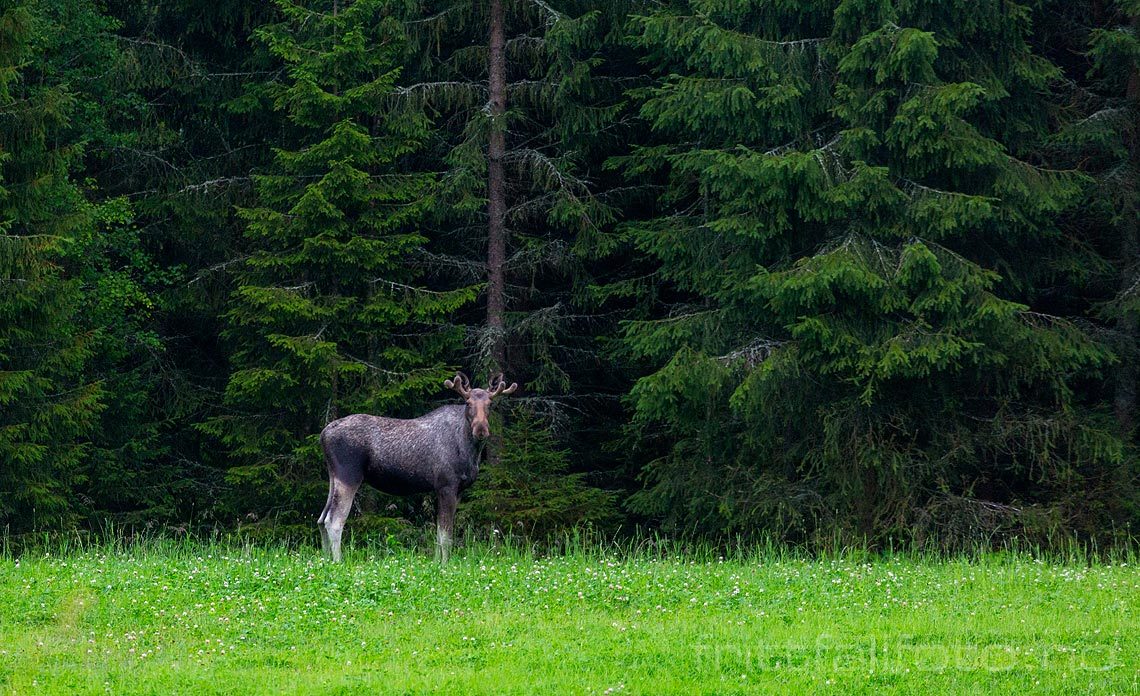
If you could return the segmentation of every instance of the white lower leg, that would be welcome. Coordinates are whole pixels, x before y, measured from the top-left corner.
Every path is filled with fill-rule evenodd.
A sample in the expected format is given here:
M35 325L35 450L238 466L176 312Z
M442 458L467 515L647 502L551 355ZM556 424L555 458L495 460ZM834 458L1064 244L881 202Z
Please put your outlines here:
M448 560L452 544L452 539L450 534L442 528L437 528L437 549L436 556L440 561L445 562Z
M343 524L335 524L329 523L325 527L333 562L341 562L341 541L343 528Z
M330 545L328 533L325 525L322 520L318 525L321 541L322 554L326 556L330 554Z
M334 479L331 485L330 499L328 509L324 521L324 527L333 561L338 563L341 559L341 548L342 532L349 515L353 499L359 484L355 485L348 485Z

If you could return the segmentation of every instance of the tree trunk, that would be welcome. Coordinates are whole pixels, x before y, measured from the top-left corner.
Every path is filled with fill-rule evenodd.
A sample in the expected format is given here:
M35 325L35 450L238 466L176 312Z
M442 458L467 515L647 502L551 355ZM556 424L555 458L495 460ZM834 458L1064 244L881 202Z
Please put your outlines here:
M505 150L506 73L503 0L490 0L489 85L491 128L488 146L488 210L489 218L487 259L488 263L487 322L492 339L490 355L492 372L505 370L505 347L504 324L505 302L503 266L506 258L505 199L506 194L503 161Z
M1137 367L1136 363L1140 330L1135 312L1125 309L1118 322L1118 327L1123 345L1121 360L1118 370L1115 398L1115 413L1119 428L1125 436L1129 436L1133 431L1135 424L1135 412L1137 392ZM1123 222L1122 239L1122 248L1125 272L1122 290L1126 291L1136 280L1137 273L1138 239L1137 222L1133 219ZM1135 210L1129 217L1140 213Z
M1136 312L1125 308L1118 324L1124 346L1121 364L1118 370L1115 400L1115 413L1119 427L1127 437L1134 431L1138 373L1136 361L1140 339L1140 324ZM1137 219L1140 209L1133 193L1129 200L1125 202L1120 232L1123 269L1121 290L1127 293L1140 276L1140 223ZM1126 109L1135 114L1140 112L1140 70L1133 68L1126 90ZM1140 171L1140 132L1133 126L1127 135L1131 136L1129 164L1133 177ZM1140 14L1130 18L1134 32L1140 32Z

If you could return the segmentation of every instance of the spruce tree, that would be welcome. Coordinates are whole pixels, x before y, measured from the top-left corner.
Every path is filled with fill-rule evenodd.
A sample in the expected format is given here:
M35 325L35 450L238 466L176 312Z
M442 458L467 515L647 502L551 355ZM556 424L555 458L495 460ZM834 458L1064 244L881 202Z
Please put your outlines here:
M91 114L102 120L107 137L87 155L87 174L102 195L127 199L134 220L118 237L136 244L149 268L131 268L132 277L143 280L153 303L145 312L133 311L133 316L146 316L153 338L126 344L149 361L132 356L135 366L129 370L150 380L144 404L135 399L116 401L118 412L128 405L139 413L113 417L105 431L111 437L134 417L157 425L146 452L138 451L129 478L105 476L104 488L117 490L127 519L178 526L210 524L237 516L223 475L230 462L225 448L197 427L202 421L229 410L222 397L228 378L226 346L221 337L235 269L248 252L237 208L257 205L251 174L269 168L281 118L252 86L274 81L282 66L253 35L254 29L281 17L274 3L249 3L238 0L177 0L158 2L103 2L117 25L99 39L113 44L117 57L96 83L110 87L99 95L100 108ZM120 370L115 377L129 377L128 371Z
M255 177L260 205L239 210L247 225L248 257L240 266L227 314L232 369L224 396L229 410L202 425L229 446L234 462L227 475L253 513L313 504L324 487L324 471L316 436L330 419L356 412L411 416L426 394L436 392L449 371L443 359L460 337L440 320L472 300L474 289L463 286L435 291L418 285L415 257L425 240L419 226L433 203L434 175L407 166L428 135L426 118L393 99L405 42L403 26L385 0L298 3L278 2L284 20L260 29L257 34L284 66L279 80L255 87L282 117L273 168Z
M1040 155L1051 128L1051 83L1059 71L1027 43L1032 15L1025 7L959 2L819 2L787 6L696 1L672 3L635 21L634 40L661 78L642 94L641 112L653 128L653 138L619 162L631 176L663 184L656 213L627 227L628 241L657 261L653 315L626 324L625 347L653 369L629 395L642 445L657 453L632 508L698 531L771 530L808 534L822 522L868 539L982 525L1049 532L1041 521L1069 515L1077 482L1121 465L1122 447L1100 410L1074 397L1075 386L1108 366L1112 354L1073 318L1048 311L1036 284L1083 263L1081 251L1063 243L1057 220L1079 203L1083 180L1079 173L1048 168Z
M529 3L508 1L487 3L448 0L418 4L407 22L417 37L417 58L403 83L404 98L434 115L437 145L424 155L443 172L431 243L437 276L455 275L484 283L485 293L478 307L455 317L468 327L468 352L457 359L478 374L505 372L524 387L526 397L513 399L502 429L501 451L513 449L513 413L522 410L528 426L517 433L523 437L535 426L531 416L541 414L546 425L564 431L597 408L580 383L605 369L593 356L597 320L583 306L587 276L582 250L590 246L583 242L614 218L614 207L594 193L604 156L598 156L606 144L617 145L624 84L605 61L605 50L614 45L624 5L584 2ZM487 457L489 471L500 464L498 437ZM559 475L553 469L544 470L550 479ZM557 458L556 449L543 456Z
M1114 383L1114 412L1122 434L1135 443L1140 353L1140 7L1137 3L1121 1L1100 6L1090 19L1101 26L1086 27L1093 79L1081 101L1085 114L1064 133L1066 143L1076 146L1076 155L1095 173L1097 184L1090 207L1108 230L1115 247L1108 252L1118 270L1114 296L1105 304L1103 314L1111 320L1116 333L1113 343L1119 354Z
M1084 261L1062 276L1040 278L1035 284L1054 304L1085 314L1089 325L1113 351L1116 362L1095 380L1085 380L1075 393L1086 402L1102 404L1113 414L1117 433L1126 445L1123 465L1081 477L1078 485L1069 487L1070 509L1080 510L1078 521L1084 528L1126 528L1135 509L1138 457L1136 453L1136 362L1140 354L1137 291L1138 274L1137 221L1140 217L1140 62L1140 44L1136 37L1138 9L1126 3L1048 3L1035 23L1033 41L1064 73L1055 83L1060 105L1055 114L1059 126L1046 153L1058 166L1088 173L1083 198L1074 213L1060 217L1064 245L1086 251Z
M481 531L549 541L557 534L586 525L606 526L612 523L616 507L613 493L590 486L585 473L571 471L571 452L561 447L547 420L521 409L511 421L504 439L510 445L504 448L498 461L482 470L477 485L472 488L463 512Z
M4 104L0 118L0 226L0 431L0 519L15 529L69 527L99 515L147 506L134 485L156 451L155 424L147 409L153 378L151 354L160 350L149 324L149 310L154 306L143 276L156 270L139 245L130 204L122 198L108 198L84 180L85 164L113 139L108 116L119 104L111 80L119 57L112 34L117 25L88 0L19 3L3 10L0 97Z

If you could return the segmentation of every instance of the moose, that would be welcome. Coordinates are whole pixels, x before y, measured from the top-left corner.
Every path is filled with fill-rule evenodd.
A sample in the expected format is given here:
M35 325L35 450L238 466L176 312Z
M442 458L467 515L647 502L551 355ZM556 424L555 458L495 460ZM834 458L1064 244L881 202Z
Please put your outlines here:
M321 432L320 440L329 472L329 492L326 504L318 520L323 551L339 563L341 559L341 536L354 496L363 481L383 492L396 495L410 495L434 492L436 499L437 527L437 558L446 563L450 551L454 520L459 493L473 483L478 473L479 443L490 435L489 415L493 399L515 392L517 383L507 386L501 374L491 379L487 389L471 388L469 377L458 371L454 378L443 381L444 386L457 392L465 401L465 405L445 405L415 419L395 419L362 414L350 415L330 422Z

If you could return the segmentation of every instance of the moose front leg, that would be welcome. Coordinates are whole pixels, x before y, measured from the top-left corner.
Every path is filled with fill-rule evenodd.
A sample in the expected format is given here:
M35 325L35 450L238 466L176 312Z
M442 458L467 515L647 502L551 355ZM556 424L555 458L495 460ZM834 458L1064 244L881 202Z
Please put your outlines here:
M437 491L436 507L437 511L437 540L436 559L445 564L448 560L452 543L454 523L458 499L458 488L445 488Z

